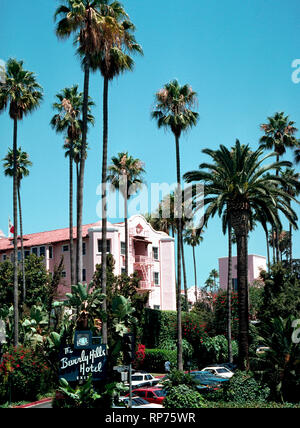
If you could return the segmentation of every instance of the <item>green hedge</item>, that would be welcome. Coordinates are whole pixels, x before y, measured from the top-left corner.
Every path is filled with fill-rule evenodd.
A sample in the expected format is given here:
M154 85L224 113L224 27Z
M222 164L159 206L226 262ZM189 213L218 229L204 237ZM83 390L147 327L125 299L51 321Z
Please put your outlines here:
M177 351L170 350L156 349L145 349L145 358L141 367L145 370L151 371L157 373L164 373L165 369L164 365L166 361L170 361L172 367L176 367L177 363Z
M145 347L150 349L159 348L160 344L164 342L168 339L175 340L176 338L176 325L177 315L176 311L164 311L147 308L145 310L143 330L143 344L147 345Z

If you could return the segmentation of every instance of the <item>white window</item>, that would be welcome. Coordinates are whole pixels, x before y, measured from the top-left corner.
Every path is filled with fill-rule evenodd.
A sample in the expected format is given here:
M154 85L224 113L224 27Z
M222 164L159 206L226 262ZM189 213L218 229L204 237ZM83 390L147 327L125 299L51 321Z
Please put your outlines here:
M25 250L24 253L24 257L26 258L30 256L30 250Z
M85 256L86 254L86 244L84 241L82 244L82 255Z
M66 278L66 271L62 271L61 276L63 277L61 278Z
M2 256L2 261L6 261L7 260L7 256L8 255L4 254Z
M18 251L18 262L21 262L22 258L21 255L21 251Z
M69 250L69 245L63 245L62 248L63 253L64 252L68 252Z
M154 272L154 284L155 286L159 286L160 284L159 272Z
M52 259L53 257L53 247L51 246L49 246L49 259Z
M98 239L98 253L102 253L102 239ZM107 242L107 253L111 253L111 240L108 239Z
M126 243L125 242L121 242L121 255L125 255L126 251Z
M85 282L86 280L86 269L83 269L82 272L82 281Z
M45 257L46 251L46 250L45 246L41 246L39 249L39 253L40 257Z
M159 254L158 247L154 247L152 248L153 252L153 259L155 260L159 260Z
M37 256L38 256L38 248L37 247L33 247L31 250L31 253Z

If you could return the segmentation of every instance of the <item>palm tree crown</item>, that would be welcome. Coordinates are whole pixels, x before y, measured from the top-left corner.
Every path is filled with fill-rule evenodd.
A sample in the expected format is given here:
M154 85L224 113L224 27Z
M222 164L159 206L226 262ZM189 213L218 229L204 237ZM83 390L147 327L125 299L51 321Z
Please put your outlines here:
M134 157L128 155L128 152L119 153L117 157L112 157L112 164L108 168L109 173L107 177L107 181L111 183L114 188L119 189L122 193L123 197L129 199L131 195L139 189L143 183L142 175L145 171L143 167L143 163L138 159L132 158Z
M285 116L283 112L278 112L272 117L268 117L268 123L261 125L261 129L266 134L260 138L260 144L263 148L275 151L278 157L283 155L286 151L286 148L293 148L298 146L298 142L294 134L299 130L294 126L295 122L289 120L289 116Z
M177 80L173 80L156 93L156 99L157 103L153 112L152 113L152 118L157 120L157 123L159 128L163 127L170 128L175 136L180 137L181 133L196 124L199 116L197 112L192 111L191 108L196 102L196 94L189 85L180 86Z
M21 180L29 175L29 167L31 167L33 163L29 160L29 156L27 152L22 151L21 146L17 151L17 165L18 183L20 184ZM9 148L6 156L3 160L4 174L7 176L13 177L14 173L14 157L13 150Z
M0 112L6 109L6 108L9 103L9 114L12 119L22 120L24 116L28 114L38 107L43 97L42 88L36 81L35 73L27 71L23 67L23 61L18 61L14 59L8 59L6 66L5 84L0 82Z
M74 85L69 88L64 88L61 92L56 95L57 101L53 104L53 108L59 112L52 117L50 124L57 133L66 133L69 140L74 142L80 139L82 132L82 121L83 97L83 93L78 91L78 85ZM91 108L95 104L89 97L88 106L88 115L87 119L89 123L94 124L94 117L90 114Z

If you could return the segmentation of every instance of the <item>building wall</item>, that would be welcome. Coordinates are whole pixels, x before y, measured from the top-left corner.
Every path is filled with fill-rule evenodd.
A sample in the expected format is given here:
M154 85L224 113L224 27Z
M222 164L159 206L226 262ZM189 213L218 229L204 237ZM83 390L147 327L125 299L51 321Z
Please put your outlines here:
M259 280L260 272L267 269L266 257L261 256L257 255L248 255L248 281L250 285L256 280ZM228 258L219 258L219 275L220 287L227 290L228 268ZM235 255L232 259L232 276L233 280L237 280L237 258Z
M175 255L174 240L165 233L155 231L143 216L137 215L128 219L129 239L129 275L138 270L143 277L140 283L141 292L150 291L149 304L150 308L158 308L164 310L176 310L175 275ZM63 256L64 268L64 275L58 289L58 294L60 298L70 291L71 283L70 256L69 239L58 242L40 244L45 246L45 266L52 274ZM83 257L83 269L85 269L86 277L84 282L89 283L92 279L97 265L101 263L102 254L98 249L98 241L102 239L102 224L99 222L88 227L83 238L85 245L85 253ZM107 238L110 242L110 249L115 261L115 275L120 275L125 268L125 256L121 254L121 243L125 241L125 228L124 223L113 224L107 223ZM2 261L1 254L5 253L9 257L13 250L12 247L8 250L0 250L0 261ZM76 259L76 239L74 239L74 262ZM157 261L154 257L154 247L158 254ZM63 246L68 246L68 251L63 251ZM50 246L52 250L52 258L50 258ZM47 235L51 240L51 231ZM36 238L40 234L34 234ZM30 242L30 234L29 236L28 246Z

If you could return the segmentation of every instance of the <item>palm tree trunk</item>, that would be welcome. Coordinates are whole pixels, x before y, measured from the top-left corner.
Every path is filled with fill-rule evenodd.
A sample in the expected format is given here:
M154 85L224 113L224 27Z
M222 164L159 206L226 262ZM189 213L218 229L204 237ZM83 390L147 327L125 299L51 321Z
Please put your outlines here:
M76 268L76 277L77 283L82 281L83 264L82 243L82 229L83 207L84 176L86 154L87 136L87 123L88 109L89 87L90 61L87 55L84 61L84 89L83 100L82 141L80 160L79 181L77 203L77 248L76 261L77 259Z
M188 311L188 300L187 285L186 268L185 264L184 245L183 240L183 236L181 233L181 248L182 266L183 272L184 286L185 304L185 310Z
M268 230L266 228L266 237L267 253L267 260L268 272L270 272L270 249L268 235Z
M241 370L249 370L249 336L248 295L248 281L247 242L247 233L241 233L236 230L237 246L237 265L238 287L239 311L239 366Z
M197 304L198 298L197 281L197 273L196 264L195 251L195 247L193 244L192 248L193 252L193 258L194 270L195 286L195 301Z
M128 199L127 199L124 194L124 212L125 230L125 272L128 277L129 268L128 270L128 261L129 257L128 250L128 212L128 203L127 205Z
M182 214L178 215L177 224L178 235L177 240L177 366L178 370L183 370L182 340L182 322L181 299L181 247L182 225L181 215ZM176 159L177 179L177 183L178 201L179 211L181 211L182 204L181 203L181 184L180 161L179 140L179 136L176 135Z
M232 285L232 231L231 222L229 218L228 223L228 271L227 294L227 329L228 351L228 360L231 364L233 360L232 349L232 342L231 313L231 307Z
M102 292L106 295L106 279L107 257L106 253L107 245L107 221L106 192L107 170L107 161L108 139L108 78L104 76L103 103L103 146L102 169L102 263L101 261L102 269L101 274ZM104 344L107 343L107 322L103 322L102 332L103 342ZM107 303L105 298L102 305L103 312L106 312L107 308Z
M18 346L19 338L19 331L18 327L19 319L19 312L18 305L19 301L18 280L18 250L17 246L18 228L18 215L17 204L18 182L17 157L17 120L15 117L14 122L13 145L13 157L14 161L13 176L13 209L14 227L13 242L14 246L13 273L13 281L14 309L14 346Z
M289 262L291 270L293 266L293 256L292 251L293 253L292 238L293 233L292 228L292 224L290 224L289 227L289 235L290 233L289 239L289 243L290 249L289 247L290 252L289 250L290 256L290 260Z
M73 142L71 142L71 145L69 159L69 223L70 245L70 263L71 281L71 285L74 285L74 277L75 279L74 270L74 249L73 228Z
M18 196L19 214L20 228L21 248L21 258L22 276L23 296L23 305L25 304L26 298L26 287L25 268L25 261L24 252L23 237L23 233L22 214L21 200L20 193L20 183L19 181L18 190Z
M277 263L276 262L275 251L275 228L276 227L272 226L272 240L273 256L273 264Z
M279 241L279 232L278 227L275 227L275 239L276 257L276 263L278 263L280 262L280 258ZM277 154L276 159L277 163L278 162L280 161L280 157L279 154ZM277 168L276 173L277 178L279 175L279 171Z

